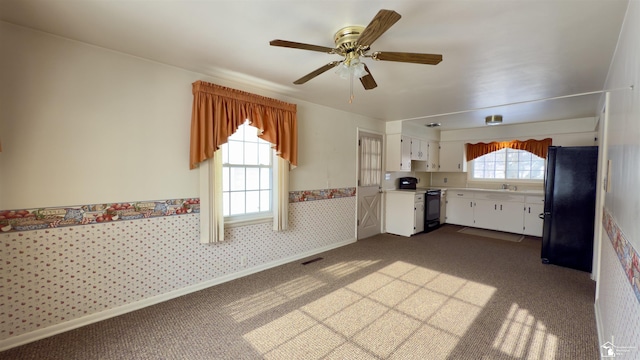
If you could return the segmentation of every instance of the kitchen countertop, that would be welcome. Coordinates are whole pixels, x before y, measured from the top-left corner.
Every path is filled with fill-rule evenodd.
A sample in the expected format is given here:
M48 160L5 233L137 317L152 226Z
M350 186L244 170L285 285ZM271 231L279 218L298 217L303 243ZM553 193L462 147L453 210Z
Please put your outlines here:
M388 189L384 192L395 192L417 194L424 193L428 190L433 189L437 189L443 191L467 191L480 192L499 193L519 195L544 195L544 190L513 190L497 189L475 188L434 188L418 188L414 190L408 189Z
M421 188L423 189L419 188L414 190L412 189L388 189L384 191L388 193L392 192L395 193L400 193L415 194L426 193L427 189Z
M480 192L503 193L512 194L529 195L544 195L544 190L516 190L496 189L474 188L447 188L446 191L469 191Z

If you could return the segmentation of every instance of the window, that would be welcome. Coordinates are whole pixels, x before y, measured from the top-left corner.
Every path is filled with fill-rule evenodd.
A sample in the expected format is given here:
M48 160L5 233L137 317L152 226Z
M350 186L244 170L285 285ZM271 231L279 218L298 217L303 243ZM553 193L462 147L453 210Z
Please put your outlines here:
M272 163L272 144L257 137L257 129L246 122L237 129L237 131L228 138L228 142L222 145L222 168L223 213L226 220L266 217L271 216L272 206L272 193L273 185L272 176L273 172Z
M545 160L525 150L519 150L508 148L501 149L479 157L473 160L472 171L472 179L498 179L503 180L507 179L528 180L544 180Z

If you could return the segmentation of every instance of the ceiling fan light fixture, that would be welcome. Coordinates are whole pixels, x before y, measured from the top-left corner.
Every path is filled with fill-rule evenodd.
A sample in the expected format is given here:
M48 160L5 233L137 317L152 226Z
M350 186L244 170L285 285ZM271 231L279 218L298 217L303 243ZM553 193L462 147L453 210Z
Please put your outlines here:
M497 125L502 124L503 117L501 116L503 115L491 115L486 117L485 118L485 124L488 125Z
M359 79L369 74L365 69L364 64L361 62L356 58L351 63L351 68L353 72L355 77Z
M342 62L337 68L335 72L341 79L349 79L351 71L350 70L349 66L346 65L345 62Z
M437 127L441 126L441 123L434 122L430 122L432 123L425 124L425 126L430 128Z
M340 78L345 79L350 79L352 74L354 77L359 79L369 74L366 70L364 64L360 61L358 57L355 57L344 60L337 68L335 72Z

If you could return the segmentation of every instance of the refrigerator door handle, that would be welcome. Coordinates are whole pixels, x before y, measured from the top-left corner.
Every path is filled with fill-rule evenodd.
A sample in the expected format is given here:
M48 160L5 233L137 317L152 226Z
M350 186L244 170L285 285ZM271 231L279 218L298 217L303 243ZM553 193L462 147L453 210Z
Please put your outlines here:
M543 212L545 213L540 213L539 216L539 218L544 220L545 216L550 215L551 215L551 212Z

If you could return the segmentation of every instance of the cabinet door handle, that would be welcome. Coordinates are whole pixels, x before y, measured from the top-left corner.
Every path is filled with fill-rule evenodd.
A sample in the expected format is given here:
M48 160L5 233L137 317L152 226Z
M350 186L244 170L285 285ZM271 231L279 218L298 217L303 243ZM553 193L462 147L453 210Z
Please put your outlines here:
M528 211L529 215L531 213L530 208L529 206Z
M470 207L473 207L473 202L470 202Z
M503 210L503 206L501 203L500 208L501 212Z
M497 210L497 206L498 205L494 204L494 210Z

